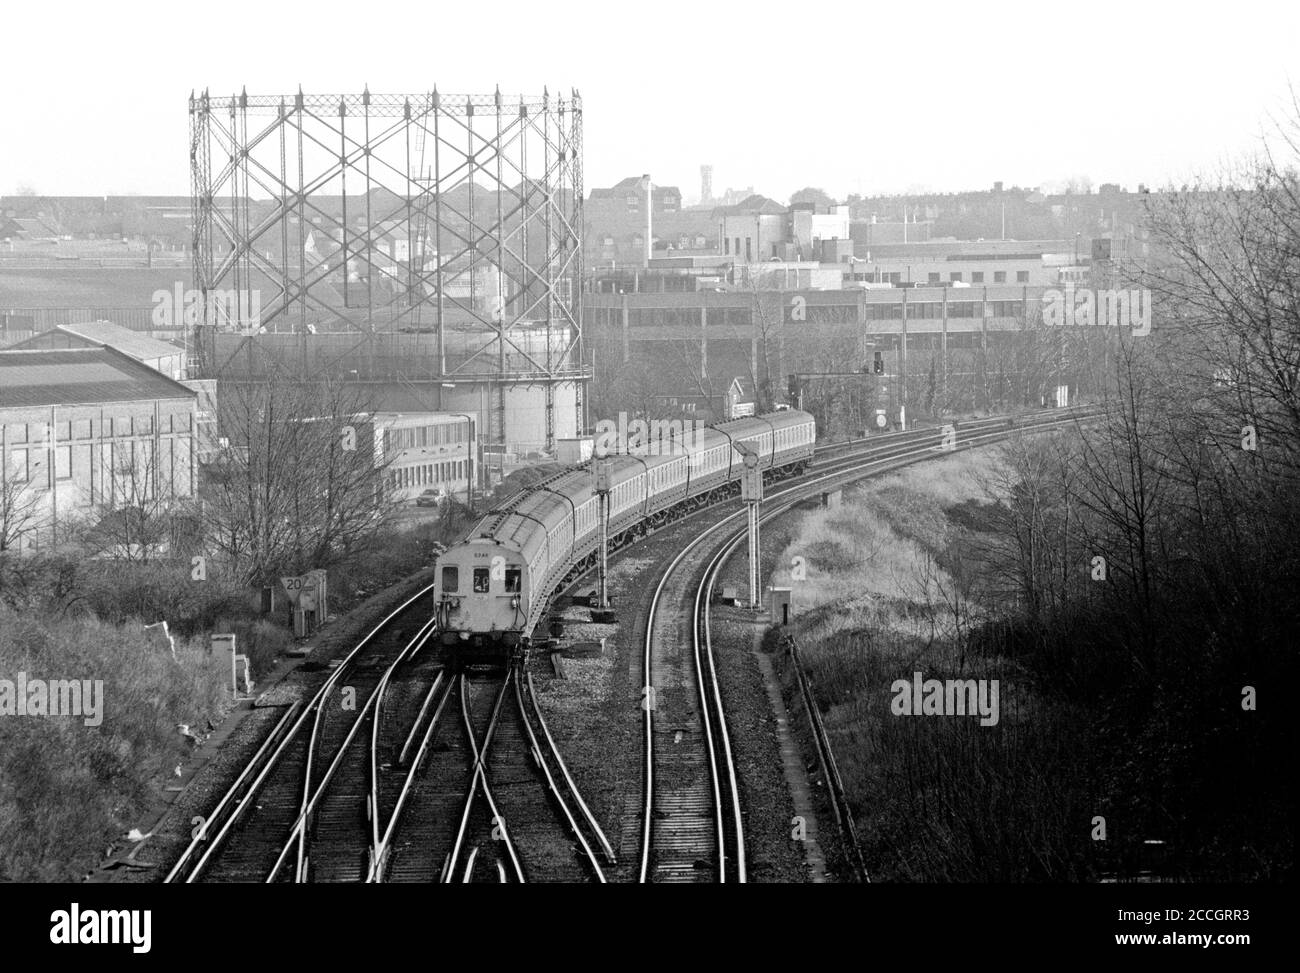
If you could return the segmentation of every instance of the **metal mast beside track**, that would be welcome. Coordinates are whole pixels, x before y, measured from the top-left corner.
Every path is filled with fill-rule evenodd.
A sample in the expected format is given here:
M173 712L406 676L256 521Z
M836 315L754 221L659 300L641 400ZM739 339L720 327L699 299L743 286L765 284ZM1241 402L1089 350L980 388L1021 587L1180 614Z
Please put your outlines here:
M746 446L736 446L744 453L744 472L741 483L743 500L747 505L749 570L749 608L756 610L762 609L760 581L761 563L760 509L763 496L763 480L757 452Z

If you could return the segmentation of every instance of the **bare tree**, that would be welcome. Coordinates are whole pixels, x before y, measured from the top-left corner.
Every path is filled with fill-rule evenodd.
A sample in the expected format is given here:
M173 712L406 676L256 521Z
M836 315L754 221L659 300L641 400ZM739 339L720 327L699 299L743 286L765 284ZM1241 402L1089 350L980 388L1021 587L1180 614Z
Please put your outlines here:
M32 487L25 469L0 468L0 552L20 548L22 538L26 535L44 529L47 521L41 493Z
M367 396L343 384L325 379L311 382L269 381L228 386L221 403L222 430L231 444L204 472L202 499L212 542L238 576L263 584L284 573L328 566L372 542L394 512L388 468L393 451L375 418Z
M76 528L80 540L96 551L117 559L145 562L166 554L175 554L177 543L196 531L188 481L179 492L171 471L163 461L158 440L138 439L113 444L113 458L106 479L106 488L92 518Z
M1266 156L1229 181L1166 195L1149 205L1148 221L1156 256L1137 278L1155 294L1157 313L1177 338L1180 354L1188 367L1184 379L1198 386L1212 409L1235 418L1237 430L1251 424L1268 447L1260 450L1262 462L1281 468L1289 479L1300 475L1300 281L1300 178L1294 164L1300 157L1300 107L1296 105L1290 123L1281 127L1285 143L1294 155L1289 165Z

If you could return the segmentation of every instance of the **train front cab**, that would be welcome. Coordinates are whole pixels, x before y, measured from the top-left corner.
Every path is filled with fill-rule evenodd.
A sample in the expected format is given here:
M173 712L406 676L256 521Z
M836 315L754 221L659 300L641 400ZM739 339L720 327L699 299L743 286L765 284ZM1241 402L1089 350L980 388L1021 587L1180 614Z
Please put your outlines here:
M440 641L450 654L465 661L495 661L511 656L522 644L527 623L527 574L522 555L490 539L480 539L452 548L440 557L435 585L435 602Z

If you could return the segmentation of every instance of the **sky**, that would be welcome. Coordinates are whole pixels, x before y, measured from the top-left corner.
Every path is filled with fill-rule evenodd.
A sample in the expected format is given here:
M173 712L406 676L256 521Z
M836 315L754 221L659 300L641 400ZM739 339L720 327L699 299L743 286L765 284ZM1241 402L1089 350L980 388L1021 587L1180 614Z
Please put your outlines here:
M842 199L845 195L1052 185L1077 176L1127 186L1180 184L1255 154L1279 122L1293 115L1291 86L1300 90L1300 6L1294 0L1160 3L897 3L827 0L815 4L660 2L641 5L538 0L449 5L444 2L314 3L45 3L13 0L0 18L0 195L28 189L44 194L187 194L187 96L207 86L214 94L360 91L477 93L580 89L584 103L585 183L589 189L648 172L659 185L679 185L688 204L700 197L700 164L713 164L715 190L749 187L780 200L810 184Z

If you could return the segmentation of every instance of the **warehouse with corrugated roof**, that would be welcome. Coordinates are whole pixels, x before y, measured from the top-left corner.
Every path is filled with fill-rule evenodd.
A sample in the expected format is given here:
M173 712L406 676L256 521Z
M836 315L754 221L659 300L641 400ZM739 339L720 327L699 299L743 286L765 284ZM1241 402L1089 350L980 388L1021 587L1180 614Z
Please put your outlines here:
M158 339L107 321L95 321L60 325L9 346L16 349L94 348L102 345L108 346L133 358L176 380L186 378L187 365L185 349L170 342Z

